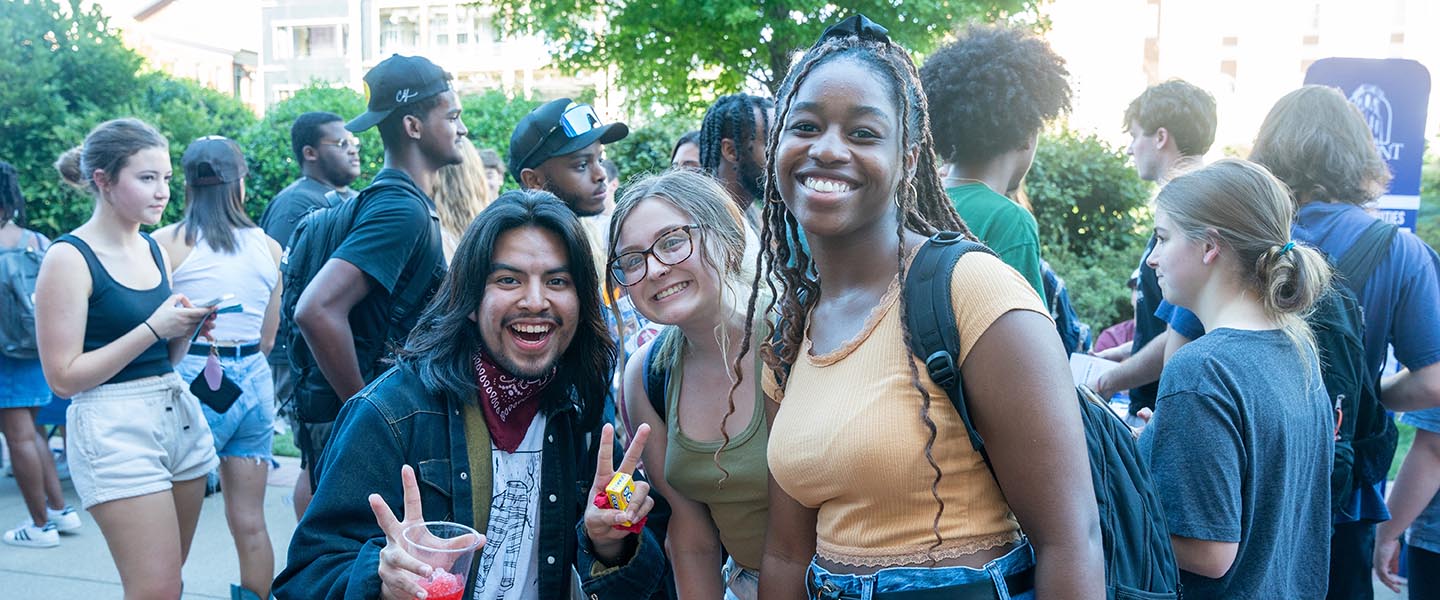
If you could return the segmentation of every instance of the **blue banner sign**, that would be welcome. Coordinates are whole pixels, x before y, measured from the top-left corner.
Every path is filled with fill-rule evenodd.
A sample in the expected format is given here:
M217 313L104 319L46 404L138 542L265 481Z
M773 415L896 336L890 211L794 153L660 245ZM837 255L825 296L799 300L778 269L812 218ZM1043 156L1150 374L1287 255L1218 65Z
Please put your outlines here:
M1406 59L1325 58L1314 62L1306 73L1305 83L1338 87L1361 112L1370 128L1378 151L1387 162L1393 176L1388 191L1378 202L1377 211L1380 217L1414 232L1420 201L1420 188L1427 106L1430 89L1430 76L1426 68L1418 62Z

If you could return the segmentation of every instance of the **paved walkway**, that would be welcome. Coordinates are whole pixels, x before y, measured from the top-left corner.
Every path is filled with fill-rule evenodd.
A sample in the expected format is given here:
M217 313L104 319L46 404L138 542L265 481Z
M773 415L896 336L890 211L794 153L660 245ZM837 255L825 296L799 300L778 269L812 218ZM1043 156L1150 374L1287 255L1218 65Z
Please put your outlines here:
M26 597L102 600L123 597L119 576L99 529L86 512L81 514L86 526L74 535L63 535L59 548L34 549L0 545L0 597L21 597L12 594L23 590ZM217 494L205 500L189 559L183 570L186 599L229 599L229 584L239 582L239 570L234 546L225 521L222 495ZM282 468L272 472L265 499L267 525L275 552L277 573L285 564L287 547L296 522L289 500L298 470L298 459L278 457ZM7 529L28 518L15 480L0 475L0 525ZM69 481L63 481L68 502L78 506L79 502Z
M0 545L0 597L12 597L11 592L21 590L39 597L98 600L123 597L120 580L99 530L87 514L81 514L87 526L75 535L63 535L60 548L31 549ZM239 573L235 550L225 522L223 498L218 494L206 499L189 559L183 570L186 599L229 599L229 584L239 582ZM289 502L298 468L298 459L278 457L282 468L272 472L265 500L267 525L275 552L277 573L285 565L288 543L296 522ZM27 517L15 479L0 477L0 523L7 529ZM1394 593L1377 583L1375 600L1402 600L1404 595ZM65 480L64 487L70 503L79 505L70 482Z

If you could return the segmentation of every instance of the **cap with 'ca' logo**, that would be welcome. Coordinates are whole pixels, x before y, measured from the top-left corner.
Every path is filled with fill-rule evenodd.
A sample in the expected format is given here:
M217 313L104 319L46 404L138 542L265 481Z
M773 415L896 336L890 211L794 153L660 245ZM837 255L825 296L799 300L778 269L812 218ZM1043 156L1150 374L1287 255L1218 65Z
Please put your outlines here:
M394 54L371 69L364 77L365 90L367 98L367 111L348 122L345 128L352 132L361 132L380 123L395 110L403 106L424 100L450 89L450 75L424 57Z

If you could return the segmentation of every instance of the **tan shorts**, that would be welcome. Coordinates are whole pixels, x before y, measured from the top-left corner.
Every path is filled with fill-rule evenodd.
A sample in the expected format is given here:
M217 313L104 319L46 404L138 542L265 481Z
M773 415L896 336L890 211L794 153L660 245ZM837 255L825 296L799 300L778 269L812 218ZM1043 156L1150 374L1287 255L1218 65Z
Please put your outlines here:
M104 385L76 395L67 411L67 453L73 483L85 509L105 502L146 495L171 489L173 482L201 478L218 466L212 435L197 400L174 372L163 375Z

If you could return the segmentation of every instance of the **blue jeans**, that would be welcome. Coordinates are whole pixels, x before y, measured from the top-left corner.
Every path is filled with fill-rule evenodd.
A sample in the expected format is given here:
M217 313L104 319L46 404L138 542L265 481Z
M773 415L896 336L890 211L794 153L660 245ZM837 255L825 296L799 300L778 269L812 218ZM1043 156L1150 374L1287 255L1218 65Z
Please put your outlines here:
M962 566L946 567L894 567L881 569L872 574L865 575L833 574L812 561L807 574L807 585L812 590L820 589L828 583L845 598L871 600L876 593L918 591L982 581L994 582L999 600L1033 600L1035 596L1033 589L1017 595L1011 595L1005 583L1005 576L1023 572L1034 567L1034 556L1030 544L1026 541L1003 556L989 562L981 569ZM819 598L812 593L812 600Z
M259 352L243 358L223 357L218 358L224 374L242 389L242 394L225 413L217 413L201 402L201 407L213 435L217 454L222 457L240 457L261 460L270 460L273 450L273 423L275 416L273 378L265 356ZM187 385L200 373L209 358L205 356L187 355L176 367L177 373Z

